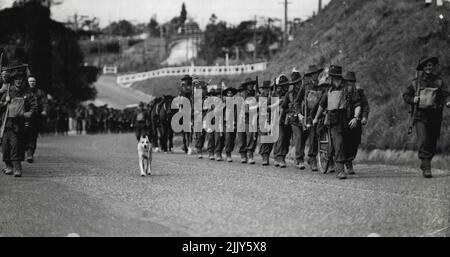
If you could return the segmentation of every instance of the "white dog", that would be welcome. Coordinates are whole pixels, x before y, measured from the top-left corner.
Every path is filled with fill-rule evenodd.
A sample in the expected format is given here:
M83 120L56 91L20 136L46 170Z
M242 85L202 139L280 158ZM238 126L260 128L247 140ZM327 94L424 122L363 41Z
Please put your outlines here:
M142 177L144 177L148 175L151 175L152 151L152 144L151 144L148 136L142 136L139 141L137 146L139 161L140 172Z

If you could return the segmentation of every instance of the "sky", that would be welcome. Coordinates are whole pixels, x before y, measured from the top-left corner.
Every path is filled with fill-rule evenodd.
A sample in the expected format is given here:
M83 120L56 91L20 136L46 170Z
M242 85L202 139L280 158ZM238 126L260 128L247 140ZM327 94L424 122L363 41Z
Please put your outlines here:
M76 13L82 15L94 16L99 18L101 27L106 26L109 22L124 19L137 22L148 22L152 16L156 14L158 22L166 22L180 13L182 3L185 2L187 9L188 15L198 22L203 29L206 26L212 13L215 13L218 18L232 24L237 24L243 20L253 19L254 15L282 18L284 17L284 0L63 0L63 4L52 7L52 18L59 21L66 21L68 16L72 16ZM318 0L289 0L290 4L288 14L289 19L294 18L305 18L310 16L318 7ZM0 8L11 6L13 0L0 0ZM331 0L323 0L324 6Z

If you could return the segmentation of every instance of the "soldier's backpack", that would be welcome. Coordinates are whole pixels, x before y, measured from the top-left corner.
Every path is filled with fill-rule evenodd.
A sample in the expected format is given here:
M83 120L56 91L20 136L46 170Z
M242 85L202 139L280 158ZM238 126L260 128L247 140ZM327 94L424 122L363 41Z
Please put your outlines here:
M321 91L309 90L307 94L307 97L308 109L313 109L319 103L322 93Z
M420 90L420 94L419 108L424 109L434 109L439 108L439 101L438 96L442 86L442 80L439 79L434 82L434 87L430 87L419 85ZM416 89L416 84L414 83L420 83L420 81L419 80L418 80L413 81L413 82Z
M8 118L12 118L23 117L25 112L25 98L23 97L15 97L11 99L11 101L8 106Z
M328 111L330 111L346 109L344 98L345 92L342 90L337 91L333 91L329 90L328 93Z

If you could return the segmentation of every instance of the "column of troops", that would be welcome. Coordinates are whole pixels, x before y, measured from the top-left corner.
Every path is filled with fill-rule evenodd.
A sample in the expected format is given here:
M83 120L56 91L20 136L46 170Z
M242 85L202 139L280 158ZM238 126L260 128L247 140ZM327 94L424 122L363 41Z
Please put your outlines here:
M345 179L355 174L353 163L357 155L361 140L364 126L368 124L370 111L368 99L355 73L351 71L343 72L343 68L333 64L325 69L312 64L303 75L294 69L289 79L286 75L282 74L271 81L264 81L260 87L257 80L248 79L237 88L227 87L222 83L218 88L210 87L196 77L186 76L182 78L179 96L191 99L195 89L201 89L206 93L203 97L213 96L222 97L241 97L245 99L249 97L268 97L270 106L270 97L278 97L280 109L279 136L274 144L260 144L259 149L263 166L269 166L272 154L275 167L287 168L286 158L293 145L295 167L301 170L309 169L314 173L324 168L323 159L325 157L326 172L335 172L338 179ZM419 149L420 167L425 178L432 178L431 162L436 152L436 146L440 133L444 106L450 107L449 97L450 91L444 84L437 70L439 63L436 57L423 57L416 68L417 76L404 92L403 97L406 103L411 105L411 125L416 127ZM205 127L202 132L190 133L183 133L183 148L187 154L190 151L196 153L199 159L203 159L207 153L209 160L233 162L232 154L236 146L242 164L255 164L255 152L257 151L258 137L265 134L249 132L249 112L248 105L245 114L246 132L237 132L236 127L233 132L217 132ZM203 117L214 110L203 110ZM320 156L325 150L326 154Z

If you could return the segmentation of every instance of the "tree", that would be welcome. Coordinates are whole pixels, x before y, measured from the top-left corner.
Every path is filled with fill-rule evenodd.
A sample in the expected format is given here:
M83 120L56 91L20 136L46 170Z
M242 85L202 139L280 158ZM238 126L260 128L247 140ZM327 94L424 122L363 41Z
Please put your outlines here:
M160 35L160 28L159 24L156 19L155 17L152 17L148 25L149 31L150 31L150 35L154 37L159 37Z
M127 36L131 36L135 34L136 30L136 29L133 24L126 20L121 20L118 22L114 22L112 23L103 30L107 32L112 34L111 35L127 37Z
M183 2L181 11L180 16L180 25L184 25L187 19L187 13L185 3L184 4Z
M48 9L35 2L31 2L20 7L6 9L0 11L0 44L4 46L10 60L10 65L25 63L30 65L31 71L37 78L40 86L45 92L50 94L56 99L61 100L70 105L74 105L79 102L95 98L96 92L92 84L97 79L98 69L93 67L89 68L84 66L84 57L78 44L77 34L73 31L65 27L64 24L56 22L50 19L50 13Z

